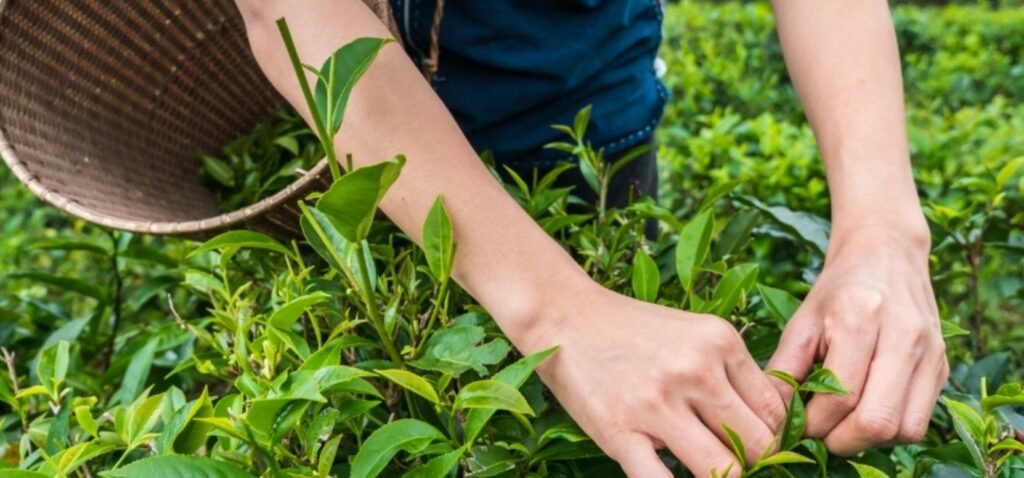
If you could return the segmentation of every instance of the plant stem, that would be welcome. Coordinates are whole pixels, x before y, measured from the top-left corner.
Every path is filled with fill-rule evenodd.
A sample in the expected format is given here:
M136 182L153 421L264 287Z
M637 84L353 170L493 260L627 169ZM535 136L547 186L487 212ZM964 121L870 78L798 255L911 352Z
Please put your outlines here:
M337 181L341 176L340 168L333 145L333 138L327 128L318 110L309 84L289 28L285 19L281 18L276 22L289 55L294 70L319 136L324 148L333 180Z
M111 304L113 320L109 337L106 346L102 361L102 369L106 372L111 364L114 351L117 334L120 326L122 316L123 286L123 282L119 268L118 240L115 234L111 231L110 236L113 243L112 248L111 265L114 281L114 290L113 303Z
M422 352L439 315L442 308L442 304L446 304L450 279L447 279L442 282L436 299L432 309L431 314L426 325L421 332L422 334L419 344L416 349L416 354L417 356Z
M390 357L399 367L403 366L404 361L398 352L386 327L382 320L376 307L376 296L367 269L367 265L373 259L369 257L367 249L360 243L356 248L358 256L360 277L362 284L363 294L371 324L376 330L382 341L384 347Z

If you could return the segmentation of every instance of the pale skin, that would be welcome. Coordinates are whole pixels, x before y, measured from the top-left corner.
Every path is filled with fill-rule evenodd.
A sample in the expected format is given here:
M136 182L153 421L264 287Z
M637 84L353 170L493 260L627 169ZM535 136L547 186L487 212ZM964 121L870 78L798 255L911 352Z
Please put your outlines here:
M563 249L532 221L489 174L445 107L399 46L388 46L356 89L337 141L339 158L351 152L358 168L404 153L409 158L401 177L383 201L382 208L398 226L416 240L433 199L442 195L454 223L457 245L455 279L489 311L513 343L525 354L560 345L558 352L540 368L540 375L561 403L591 437L634 478L671 477L655 451L667 447L698 477L731 468L728 476L740 476L722 430L723 423L738 432L750 451L749 462L772 443L785 415L786 386L765 375L749 355L736 331L721 319L644 303L609 291L594 283ZM834 226L824 269L803 306L792 319L769 366L804 378L814 362L823 360L853 393L847 397L817 396L808 405L808 435L822 437L833 452L851 455L875 445L919 440L927 426L939 390L948 372L927 265L930 236L913 185L905 128L899 59L891 20L885 0L834 1L778 0L774 2L789 69L823 153L832 199ZM360 0L306 0L299 9L288 0L236 0L244 16L254 54L271 82L298 111L306 112L305 103L274 22L283 16L289 22L300 56L307 64L320 65L336 48L358 37L390 37L384 26Z

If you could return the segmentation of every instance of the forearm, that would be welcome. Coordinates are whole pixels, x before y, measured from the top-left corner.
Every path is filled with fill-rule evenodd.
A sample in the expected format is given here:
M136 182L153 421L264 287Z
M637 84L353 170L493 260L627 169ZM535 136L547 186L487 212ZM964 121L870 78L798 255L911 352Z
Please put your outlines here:
M799 0L773 0L779 27L779 34L792 80L817 138L825 164L832 200L834 236L867 226L894 229L920 243L927 244L928 236L912 174L906 130L902 79L897 42L886 0L829 1Z
M351 153L356 166L370 165L403 153L408 159L400 178L382 202L383 211L404 231L418 241L426 215L436 197L442 196L453 222L457 247L454 276L458 282L493 314L510 338L522 348L530 348L531 337L560 318L550 316L558 303L593 284L578 265L517 205L485 168L440 100L398 46L387 46L357 87L349 103L345 123L336 140L338 158ZM274 22L282 16L288 20L301 58L306 64L319 65L340 46L358 37L391 37L387 30L363 4L356 0L308 0L298 9L291 1L238 0L246 21L252 47L265 73L288 101L309 120L303 97Z

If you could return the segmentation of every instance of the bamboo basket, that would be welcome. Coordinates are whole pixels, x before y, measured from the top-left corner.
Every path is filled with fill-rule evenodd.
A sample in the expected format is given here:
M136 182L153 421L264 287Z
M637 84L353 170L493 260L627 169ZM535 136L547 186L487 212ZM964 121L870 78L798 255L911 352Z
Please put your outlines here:
M213 194L199 183L197 151L218 151L225 143L248 132L285 103L262 73L251 54L242 20L233 0L0 0L0 155L20 181L44 201L72 215L106 227L138 233L204 238L229 229L248 228L283 238L299 237L297 199L328 186L330 177L324 160L287 188L248 207L225 214L218 210ZM364 0L378 11L396 31L385 0Z

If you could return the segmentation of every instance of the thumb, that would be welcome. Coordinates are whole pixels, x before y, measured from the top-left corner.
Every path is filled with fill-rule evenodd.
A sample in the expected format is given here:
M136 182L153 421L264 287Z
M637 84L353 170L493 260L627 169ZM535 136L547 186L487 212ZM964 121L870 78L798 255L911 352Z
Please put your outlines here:
M792 376L799 382L805 379L815 361L821 338L821 330L817 321L812 320L805 308L801 308L796 313L783 332L777 349L768 362L765 370L776 370L784 372ZM789 384L774 377L770 377L773 383L788 406L793 389Z

